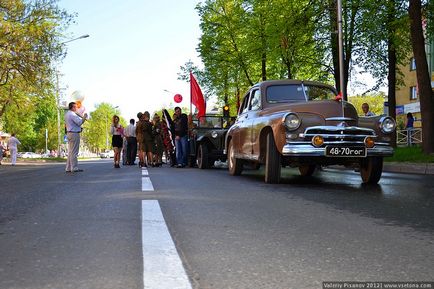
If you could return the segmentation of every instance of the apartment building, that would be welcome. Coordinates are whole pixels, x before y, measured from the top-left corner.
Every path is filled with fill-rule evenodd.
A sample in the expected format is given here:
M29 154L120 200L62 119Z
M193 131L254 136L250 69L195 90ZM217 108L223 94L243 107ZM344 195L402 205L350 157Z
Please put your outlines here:
M416 64L414 57L410 57L405 65L399 68L404 76L403 78L404 84L396 89L396 110L398 129L405 123L407 113L411 112L416 119L414 126L418 128L422 127L420 108L420 97L419 99L416 71ZM434 39L432 39L426 46L427 59L431 81L431 85L434 91Z

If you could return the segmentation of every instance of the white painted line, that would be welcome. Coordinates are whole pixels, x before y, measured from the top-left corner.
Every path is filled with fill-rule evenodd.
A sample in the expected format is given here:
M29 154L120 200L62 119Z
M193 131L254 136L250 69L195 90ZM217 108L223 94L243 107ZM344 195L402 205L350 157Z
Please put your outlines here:
M143 279L145 289L190 289L192 288L182 264L173 241L168 230L158 202L157 200L142 200L142 238L143 266L144 270Z
M151 181L149 177L142 177L142 191L154 191L154 188Z
M148 170L144 168L143 170L142 168L142 176L147 175L145 176L149 175L149 174Z

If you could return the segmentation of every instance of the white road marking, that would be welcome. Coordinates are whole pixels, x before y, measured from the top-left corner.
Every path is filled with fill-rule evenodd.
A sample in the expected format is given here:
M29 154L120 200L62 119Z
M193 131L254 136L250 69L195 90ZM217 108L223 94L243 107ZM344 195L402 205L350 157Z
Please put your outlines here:
M154 188L151 181L149 177L142 177L142 191L154 191Z
M145 289L190 289L192 288L182 264L173 241L168 230L158 202L157 200L142 200L142 235L143 265L144 271L143 280Z
M145 176L149 175L148 170L146 168L142 168L142 176L144 176L147 175Z

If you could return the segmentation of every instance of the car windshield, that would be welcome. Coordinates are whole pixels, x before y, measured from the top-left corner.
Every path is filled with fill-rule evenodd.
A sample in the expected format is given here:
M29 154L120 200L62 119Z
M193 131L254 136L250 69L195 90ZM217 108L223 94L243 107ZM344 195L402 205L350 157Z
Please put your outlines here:
M200 117L197 126L200 128L222 128L222 118L219 116L202 116L204 117Z
M335 96L335 92L331 89L326 87L320 86L309 85L299 84L288 84L284 85L275 85L267 87L266 94L267 102L271 103L294 102L302 102L308 100L322 100L333 99Z

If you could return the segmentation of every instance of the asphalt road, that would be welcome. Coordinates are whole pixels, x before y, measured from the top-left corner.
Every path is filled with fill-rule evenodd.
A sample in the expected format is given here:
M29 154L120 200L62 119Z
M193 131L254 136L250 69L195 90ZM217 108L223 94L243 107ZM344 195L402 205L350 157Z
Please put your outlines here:
M107 160L81 163L86 172L66 175L62 164L46 165L0 166L0 288L144 288L141 234L141 200L158 200L168 227L193 288L321 288L322 281L432 281L434 274L434 179L430 176L385 173L378 186L361 186L358 173L326 169L310 179L299 177L296 170L285 170L281 185L264 184L262 171L247 171L238 177L231 177L225 169L201 170L197 169L149 168L149 175L155 191L141 192L141 171L136 167L125 167L116 171Z

